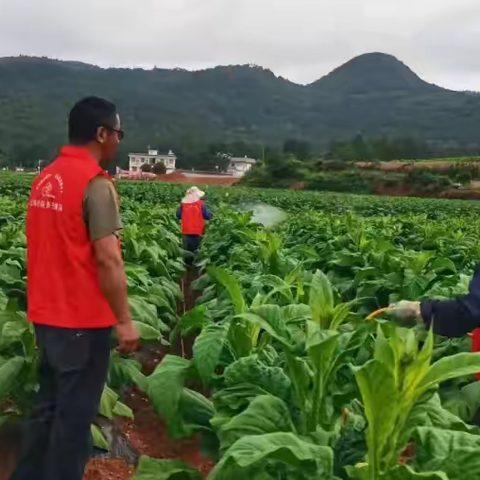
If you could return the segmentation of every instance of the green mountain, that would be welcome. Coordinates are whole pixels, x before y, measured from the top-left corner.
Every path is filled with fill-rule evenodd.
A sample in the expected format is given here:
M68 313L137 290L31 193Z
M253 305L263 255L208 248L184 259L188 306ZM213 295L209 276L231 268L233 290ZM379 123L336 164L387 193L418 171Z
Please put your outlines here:
M338 95L366 95L376 93L382 93L386 94L394 92L414 93L432 93L445 90L425 82L408 67L393 56L381 53L372 53L355 57L326 76L313 83L323 94Z
M287 139L307 140L320 149L334 140L347 139L361 133L367 136L412 136L438 144L465 146L478 145L478 126L480 122L480 95L466 92L454 92L426 83L396 58L379 52L356 57L319 80L307 86L295 84L260 67L230 66L192 72L179 69L104 69L83 63L59 61L45 58L18 57L0 59L0 154L4 158L27 162L40 158L50 158L65 139L65 121L69 110L76 100L92 94L108 98L118 105L126 135L123 151L144 149L149 145L164 149L179 149L195 143L244 141L250 143L279 144Z

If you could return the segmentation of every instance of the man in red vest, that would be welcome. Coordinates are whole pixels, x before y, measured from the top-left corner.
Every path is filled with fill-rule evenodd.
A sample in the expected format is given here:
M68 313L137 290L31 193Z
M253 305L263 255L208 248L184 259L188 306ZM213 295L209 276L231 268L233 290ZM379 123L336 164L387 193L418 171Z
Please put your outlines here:
M204 233L204 221L212 219L212 213L207 209L205 204L201 199L204 197L205 193L195 186L187 190L186 195L182 201L180 206L177 211L176 216L181 222L181 229L184 240L184 246L186 250L192 253L196 252L200 245L202 237Z
M34 180L28 205L26 228L27 240L27 283L28 317L34 324L40 357L38 382L39 390L32 409L25 453L11 479L16 480L81 480L89 453L90 427L97 411L106 379L110 350L111 329L115 326L121 350L131 352L137 348L138 336L131 319L127 297L127 285L118 236L122 227L118 210L118 201L113 184L99 164L112 159L123 136L115 105L95 97L89 97L76 104L69 115L69 145L62 148L58 157Z

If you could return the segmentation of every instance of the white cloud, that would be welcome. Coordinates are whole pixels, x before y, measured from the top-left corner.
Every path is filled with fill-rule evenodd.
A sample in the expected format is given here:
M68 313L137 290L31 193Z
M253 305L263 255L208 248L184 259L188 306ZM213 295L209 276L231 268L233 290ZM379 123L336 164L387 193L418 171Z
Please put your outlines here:
M480 45L477 40L480 29L480 3L476 0L299 0L21 0L0 0L0 56L26 54L84 61L107 66L125 66L202 68L219 64L257 63L293 80L306 83L315 80L355 55L373 51L381 51L395 55L428 81L452 88L480 89Z

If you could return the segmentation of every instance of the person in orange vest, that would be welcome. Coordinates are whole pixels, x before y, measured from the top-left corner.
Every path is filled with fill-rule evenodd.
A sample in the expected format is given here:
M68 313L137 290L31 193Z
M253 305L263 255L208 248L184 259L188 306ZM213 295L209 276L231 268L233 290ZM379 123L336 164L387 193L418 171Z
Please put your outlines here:
M28 318L34 325L39 353L38 390L29 420L25 453L10 480L81 480L90 451L90 427L97 411L107 375L112 327L116 328L121 350L127 353L136 350L139 337L131 318L127 296L127 284L119 241L119 233L122 227L115 188L99 162L112 160L123 135L115 105L101 98L89 97L74 105L69 117L69 145L62 148L57 158L37 176L33 183L28 204L26 225L27 247L27 284Z
M184 240L184 248L191 253L195 253L199 248L204 231L205 225L205 220L211 220L213 216L201 199L204 197L205 193L195 186L188 189L176 213L177 219L181 220L181 230Z

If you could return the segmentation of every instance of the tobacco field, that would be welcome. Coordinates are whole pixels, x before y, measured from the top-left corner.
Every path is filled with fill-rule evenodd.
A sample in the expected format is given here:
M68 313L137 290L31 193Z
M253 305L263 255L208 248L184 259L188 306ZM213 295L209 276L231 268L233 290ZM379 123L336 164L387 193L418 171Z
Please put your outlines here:
M128 392L133 390L145 396L173 442L196 437L200 456L212 461L208 473L180 459L139 456L132 479L287 480L424 480L480 479L480 423L477 413L480 407L480 384L473 375L480 371L480 354L470 353L470 338L446 339L418 325L399 325L386 315L367 321L368 314L400 299L449 298L467 292L469 280L480 257L480 203L464 201L376 197L307 192L208 187L205 200L214 213L193 268L186 265L175 211L185 189L185 185L117 181L124 225L122 241L131 310L142 339L142 349L130 358L118 354L114 337L108 379L92 434L95 444L106 456L115 454L105 425L126 418L135 423L135 412L128 404ZM36 389L37 354L32 327L26 319L26 254L24 228L26 202L31 178L0 175L0 428L26 416ZM265 203L281 210L281 219L269 228L258 222L249 207ZM147 368L145 357L152 348L162 352L154 368ZM184 280L189 274L194 276L187 286ZM184 297L195 298L189 306Z

